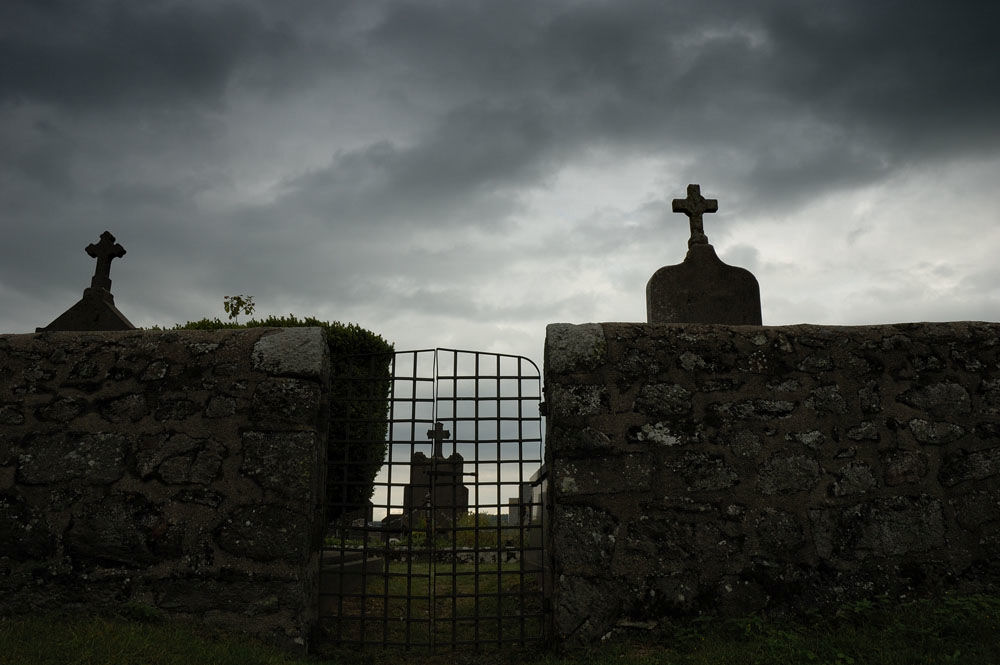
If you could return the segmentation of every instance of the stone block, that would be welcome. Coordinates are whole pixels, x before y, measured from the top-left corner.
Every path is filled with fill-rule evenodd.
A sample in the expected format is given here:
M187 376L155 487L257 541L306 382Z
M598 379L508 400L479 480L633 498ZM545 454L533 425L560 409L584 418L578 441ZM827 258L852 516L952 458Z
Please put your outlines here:
M329 351L322 328L283 328L267 333L257 341L252 352L253 368L277 376L293 376L315 380L320 380L329 364Z
M0 425L12 425L14 426L23 424L25 419L22 409L18 404L5 404L0 407Z
M853 462L836 471L837 479L831 487L833 496L840 497L864 494L876 488L877 482L870 467L862 462Z
M746 399L729 402L715 403L709 405L709 411L724 421L753 419L762 420L769 420L789 417L795 411L795 404L787 400L778 400L762 399Z
M31 485L42 485L75 481L95 485L108 485L120 479L125 474L125 459L130 447L130 439L125 435L116 433L94 434L68 433L47 434L31 437L18 460L17 475L18 482Z
M216 541L221 548L229 553L262 562L280 560L303 565L309 558L311 539L310 523L306 516L277 506L261 505L244 505L231 510L216 531Z
M965 430L960 426L955 424L942 422L929 422L923 419L913 418L908 423L908 428L916 441L925 444L938 446L952 442L964 436Z
M610 458L579 459L565 462L553 466L553 484L556 495L565 498L573 496L604 494L643 492L649 491L652 477L652 464L647 456L634 454Z
M546 385L546 396L550 411L553 415L563 418L577 418L589 416L610 410L610 402L607 387L594 385L563 386L558 384Z
M201 441L200 448L185 455L179 455L167 458L157 467L157 473L165 484L194 484L207 485L212 483L218 475L222 465L225 449L217 442L210 440Z
M887 559L917 554L944 547L945 530L942 506L938 499L923 495L918 497L902 496L876 499L849 507L812 510L810 516L817 553L824 559L858 563L870 558Z
M235 399L225 396L217 395L210 398L207 406L205 410L205 416L209 418L220 418L231 417L236 414L237 404Z
M164 535L166 531L165 524L156 508L142 494L112 494L95 505L79 506L64 537L66 549L75 560L88 567L115 565L137 568L151 564L158 559L153 549L157 534Z
M187 419L197 413L200 409L197 403L185 395L164 395L158 399L154 417L158 421L182 421Z
M700 438L697 432L691 433L683 431L670 421L653 422L629 428L626 438L629 443L646 444L656 447L663 447L668 448L698 443Z
M776 455L768 460L758 473L758 486L762 494L769 496L779 494L790 494L810 491L818 484L821 471L819 464L810 457L802 455Z
M249 617L276 613L283 607L302 605L305 601L303 585L285 580L268 580L235 571L227 571L218 579L206 579L198 577L185 577L163 580L156 583L154 592L155 604L159 609L198 616L210 611L234 612Z
M558 567L563 573L573 575L600 575L609 570L616 543L616 521L609 513L587 506L562 506L558 505L553 508L552 526L552 542L553 552L558 558Z
M969 394L966 388L959 384L951 382L942 382L913 388L904 392L898 397L898 401L917 409L928 412L934 417L946 419L968 414L971 409L971 402Z
M562 323L546 325L546 356L545 361L546 371L561 375L577 372L585 372L594 370L604 362L607 350L607 345L602 325L596 323L577 325Z
M317 383L294 378L274 378L260 382L254 392L251 405L251 418L260 423L312 425L316 422L320 408L321 392L320 387Z
M56 541L41 513L26 504L23 499L15 494L0 494L0 559L7 557L14 561L43 561L56 553Z
M608 435L594 428L586 427L578 431L572 431L556 430L550 433L547 440L547 445L559 450L561 454L574 457L587 457L598 455L613 454L617 447Z
M301 499L314 496L320 470L316 468L319 458L317 437L313 432L253 432L245 432L242 437L243 457L241 472L256 481L262 488L273 491L286 498L299 500L308 509L313 503Z
M141 394L130 394L112 400L104 404L101 408L102 415L112 423L122 423L137 422L147 415L149 410L145 397Z
M663 383L643 386L635 402L635 410L640 413L656 417L675 417L688 415L692 408L691 393L680 385Z
M674 461L669 465L672 470L683 478L687 491L716 491L732 487L738 483L740 477L726 463L722 457L699 452L687 452L679 459Z
M143 438L136 453L136 468L141 478L147 478L154 473L164 461L173 457L182 456L195 452L206 443L205 439L197 439L181 433L173 434L158 434Z
M805 544L805 532L802 524L797 516L787 511L771 508L765 508L753 522L753 532L756 536L760 546L766 554L773 558L786 560L793 559L796 551Z
M820 413L841 414L845 413L847 409L847 404L841 393L838 385L825 385L817 388L811 391L810 396L806 401L805 404Z
M928 472L929 462L927 455L918 451L900 450L889 453L883 461L884 467L884 481L887 486L894 487L905 484L913 484L921 482L926 476Z
M555 600L554 623L557 639L568 646L577 646L590 643L602 637L614 623L623 608L623 601L626 597L620 581L571 575L560 575L555 584Z
M946 456L939 471L938 478L943 485L950 487L962 483L990 478L1000 473L1000 448L990 449L972 452L962 451Z
M66 423L72 420L82 413L87 407L87 402L83 399L75 397L66 397L62 398L55 398L50 402L38 408L36 412L38 420L62 423Z
M954 508L956 518L959 524L967 529L975 529L985 524L994 523L1000 523L1000 489L983 489L953 498L949 502Z

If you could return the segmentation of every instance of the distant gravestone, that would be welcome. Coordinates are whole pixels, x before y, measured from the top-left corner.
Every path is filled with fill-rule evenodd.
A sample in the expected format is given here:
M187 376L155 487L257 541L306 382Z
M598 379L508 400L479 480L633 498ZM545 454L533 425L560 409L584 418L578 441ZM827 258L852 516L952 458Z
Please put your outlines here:
M127 251L118 243L110 232L106 231L101 235L98 243L88 245L85 250L89 256L98 260L90 288L85 288L82 299L44 328L37 328L35 332L52 331L74 331L127 330L136 328L115 306L113 296L110 291L111 286L110 271L112 259L123 257Z
M463 483L464 458L455 450L446 458L443 453L443 441L450 438L450 432L444 429L442 423L436 422L433 428L427 431L427 437L433 441L433 456L429 458L421 452L412 454L410 470L410 483L404 487L404 518L411 527L421 520L430 525L430 510L434 510L434 522L438 529L452 526L455 518L465 515L469 509L469 490Z
M689 184L686 199L673 199L672 212L682 212L689 217L691 232L687 255L681 264L662 267L654 273L647 284L647 322L652 323L704 323L746 325L762 325L759 285L753 274L745 269L725 264L718 257L704 232L703 214L718 212L718 200L703 198L698 184Z

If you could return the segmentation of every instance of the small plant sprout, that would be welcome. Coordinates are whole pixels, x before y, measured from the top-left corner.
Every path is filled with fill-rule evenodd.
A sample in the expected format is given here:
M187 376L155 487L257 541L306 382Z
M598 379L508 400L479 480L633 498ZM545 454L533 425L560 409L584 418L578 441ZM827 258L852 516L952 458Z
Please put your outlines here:
M224 309L230 319L235 319L238 324L238 317L241 313L248 316L252 314L255 306L252 296L240 294L238 295L228 296L224 297Z

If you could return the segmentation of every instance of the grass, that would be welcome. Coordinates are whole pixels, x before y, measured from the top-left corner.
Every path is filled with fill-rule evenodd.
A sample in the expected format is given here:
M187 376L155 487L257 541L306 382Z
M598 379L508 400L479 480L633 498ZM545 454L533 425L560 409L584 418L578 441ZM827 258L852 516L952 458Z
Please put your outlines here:
M523 573L519 562L496 564L409 563L393 562L386 574L367 574L365 596L345 596L339 604L336 598L331 598L330 616L323 623L323 628L332 641L341 642L405 644L440 645L447 649L467 643L492 644L494 649L506 648L510 644L524 645L542 638L543 623L541 594L534 574Z
M1000 661L1000 596L949 596L900 604L881 598L859 602L827 615L810 617L798 622L772 622L753 617L736 620L697 619L666 624L641 636L621 634L591 650L564 654L540 651L480 656L464 653L425 656L411 652L402 657L398 652L358 651L331 652L323 659L296 659L245 638L224 638L199 628L149 617L145 621L99 618L56 618L36 617L0 619L0 665L318 665L411 663L521 663L528 665L907 665L958 663L965 665L994 665Z

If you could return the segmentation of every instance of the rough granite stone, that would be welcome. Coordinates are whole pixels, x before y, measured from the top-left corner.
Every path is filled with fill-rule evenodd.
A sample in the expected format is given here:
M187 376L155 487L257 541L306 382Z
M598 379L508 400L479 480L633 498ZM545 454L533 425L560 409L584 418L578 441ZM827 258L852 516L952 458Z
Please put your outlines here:
M247 557L256 561L271 561L279 559L291 562L304 563L309 557L311 538L308 520L303 515L287 509L265 505L245 505L230 511L217 531L216 541L221 548L235 555Z
M96 434L58 433L49 435L38 435L32 438L18 459L17 478L19 482L30 485L41 485L77 481L90 485L107 485L118 481L125 473L125 457L129 449L129 437L115 433Z
M818 482L821 469L818 463L812 458L802 455L788 456L778 455L768 460L761 469L758 476L758 482L761 492L766 496L777 494L789 494L810 491Z
M290 433L286 432L245 432L243 436L243 460L241 471L258 482L264 489L268 489L290 498L303 499L312 496L317 474L318 444L315 434L311 432ZM312 504L304 503L308 508Z
M604 362L607 345L602 325L594 323L577 325L564 323L554 323L546 326L546 350L545 365L553 371L563 374L581 371L589 371L599 366Z
M690 391L676 384L655 384L642 387L635 403L635 410L641 413L658 417L683 415L689 413L692 407Z
M130 493L121 495L114 495L94 506L81 506L79 514L74 516L65 537L66 547L70 555L91 567L97 567L106 562L136 568L153 563L157 558L150 546L154 529L159 529L163 519L150 501L140 494Z
M255 419L280 423L301 423L306 424L315 422L319 412L321 388L316 382L293 378L272 378L259 383L253 395L251 405L252 415Z
M947 487L951 487L961 483L990 478L1000 473L1000 447L973 452L959 451L946 456L938 476L941 483Z
M912 388L898 397L899 401L918 409L928 411L932 415L938 418L946 418L969 413L971 408L970 396L967 389L960 384L947 382Z
M320 379L328 363L328 348L322 328L304 328L282 328L264 335L255 344L252 356L255 370L264 371L277 376L294 376L310 379Z
M546 399L551 401L551 408L558 410L561 417L583 417L598 413L607 405L608 393L604 386L593 385L565 386L554 385L546 388Z
M918 442L931 445L943 445L959 439L965 434L965 430L959 425L941 422L929 422L923 419L914 418L909 421L908 428Z
M559 506L554 508L560 522L570 527L560 531L557 538L553 543L553 547L566 554L562 560L564 573L574 575L597 575L607 570L610 566L616 543L616 520L603 511L585 506Z

